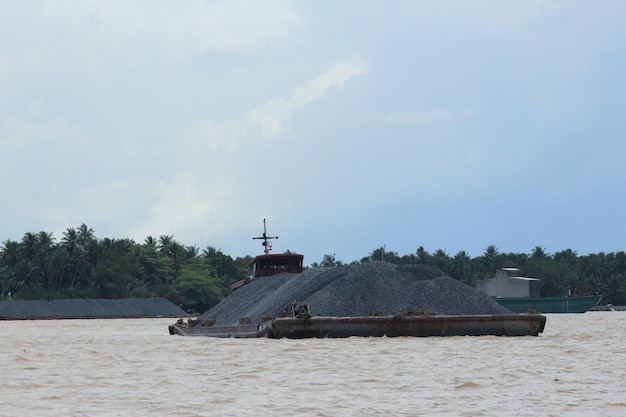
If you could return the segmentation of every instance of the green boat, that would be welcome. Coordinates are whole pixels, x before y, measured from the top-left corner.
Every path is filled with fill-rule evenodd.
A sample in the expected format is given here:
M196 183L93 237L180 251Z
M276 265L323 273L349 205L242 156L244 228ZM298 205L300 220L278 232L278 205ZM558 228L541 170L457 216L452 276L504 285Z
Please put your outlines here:
M525 313L530 310L540 314L547 313L584 313L600 303L601 295L577 295L558 297L542 297L540 293L540 279L535 278L521 277L517 268L501 268L496 271L496 277L477 281L476 288L490 295L499 303L514 313Z
M540 314L553 313L583 313L589 310L595 306L600 302L601 295L591 295L589 296L555 297L541 297L537 298L517 297L493 297L496 301L514 313L524 313L530 310Z

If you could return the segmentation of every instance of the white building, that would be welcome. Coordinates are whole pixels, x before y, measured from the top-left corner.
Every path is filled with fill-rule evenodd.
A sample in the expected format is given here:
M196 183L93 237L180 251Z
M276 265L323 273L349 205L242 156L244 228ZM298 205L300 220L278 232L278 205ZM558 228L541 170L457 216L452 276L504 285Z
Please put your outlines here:
M480 280L476 282L476 288L494 297L521 297L530 298L540 297L540 279L523 277L519 277L519 269L515 268L501 268L496 271L496 277L490 279Z

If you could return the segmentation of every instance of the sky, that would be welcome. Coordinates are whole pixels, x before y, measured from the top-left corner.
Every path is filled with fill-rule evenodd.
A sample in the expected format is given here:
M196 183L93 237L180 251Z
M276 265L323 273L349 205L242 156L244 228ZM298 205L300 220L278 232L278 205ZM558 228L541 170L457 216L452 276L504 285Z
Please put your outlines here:
M381 246L402 256L414 253L420 246L432 253L441 248L452 257L462 250L477 258L492 244L502 253L530 253L538 245L550 254L570 248L582 254L626 251L626 24L626 2L620 0L404 1L199 1L0 1L0 242L19 240L28 232L48 231L60 242L66 229L86 224L98 238L130 238L141 244L148 237L171 236L184 246L214 247L233 257L260 254L264 218L276 252L302 252L308 265L330 254L344 263L362 259Z

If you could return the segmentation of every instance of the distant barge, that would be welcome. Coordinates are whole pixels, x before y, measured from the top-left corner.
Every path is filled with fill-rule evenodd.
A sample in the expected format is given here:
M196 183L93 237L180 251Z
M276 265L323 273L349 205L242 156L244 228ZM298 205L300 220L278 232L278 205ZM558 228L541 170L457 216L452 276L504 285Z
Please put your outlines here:
M56 320L79 319L109 319L132 318L168 318L188 316L184 311L166 299L159 297L150 298L106 299L62 299L49 301L45 300L22 300L0 301L0 320Z

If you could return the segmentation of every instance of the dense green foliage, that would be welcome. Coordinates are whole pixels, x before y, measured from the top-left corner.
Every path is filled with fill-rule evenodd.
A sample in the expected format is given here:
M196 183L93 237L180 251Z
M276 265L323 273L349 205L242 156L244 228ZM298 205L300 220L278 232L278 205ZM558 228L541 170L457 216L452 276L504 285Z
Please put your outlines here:
M0 299L6 299L10 291L14 299L102 298L109 299L136 297L164 297L188 311L201 312L213 306L230 292L230 285L245 276L251 257L233 258L210 246L200 252L196 246L183 246L170 236L149 237L141 244L129 239L97 239L92 229L83 224L77 228L68 228L59 242L48 232L26 233L21 241L6 240L0 248ZM626 305L626 252L603 253L581 256L569 249L549 255L539 245L529 254L501 254L495 246L488 246L482 256L471 258L464 250L452 257L440 249L431 254L420 246L414 254L401 256L384 248L376 249L359 261L380 260L398 264L425 263L435 265L452 277L473 286L477 280L494 277L496 268L517 267L524 276L541 278L542 296L552 296L599 293L603 295L602 303ZM326 254L320 263L311 266L339 266L343 264L334 254Z
M129 239L97 239L92 229L83 224L77 229L71 228L64 232L61 241L56 243L52 234L46 232L26 233L20 242L6 240L0 250L0 280L3 300L11 293L14 299L38 299L93 298L113 299L135 297L165 297L187 311L202 312L213 306L230 292L230 284L245 276L250 258L233 258L212 247L208 247L200 253L197 247L186 247L174 240L172 236L161 236L158 240L151 237L146 238L144 243L139 244Z
M400 256L394 252L385 252L383 248L376 249L369 256L360 260L382 260L397 264L425 263L435 265L452 277L472 286L480 279L494 278L496 269L504 267L514 267L520 269L521 276L541 278L541 296L586 295L598 293L603 295L602 304L626 305L626 253L622 251L615 253L602 253L579 256L575 251L568 249L550 255L540 246L535 247L530 254L500 253L497 247L492 245L487 247L482 255L472 259L464 250L452 256L440 249L430 255L422 246L418 248L415 254Z

